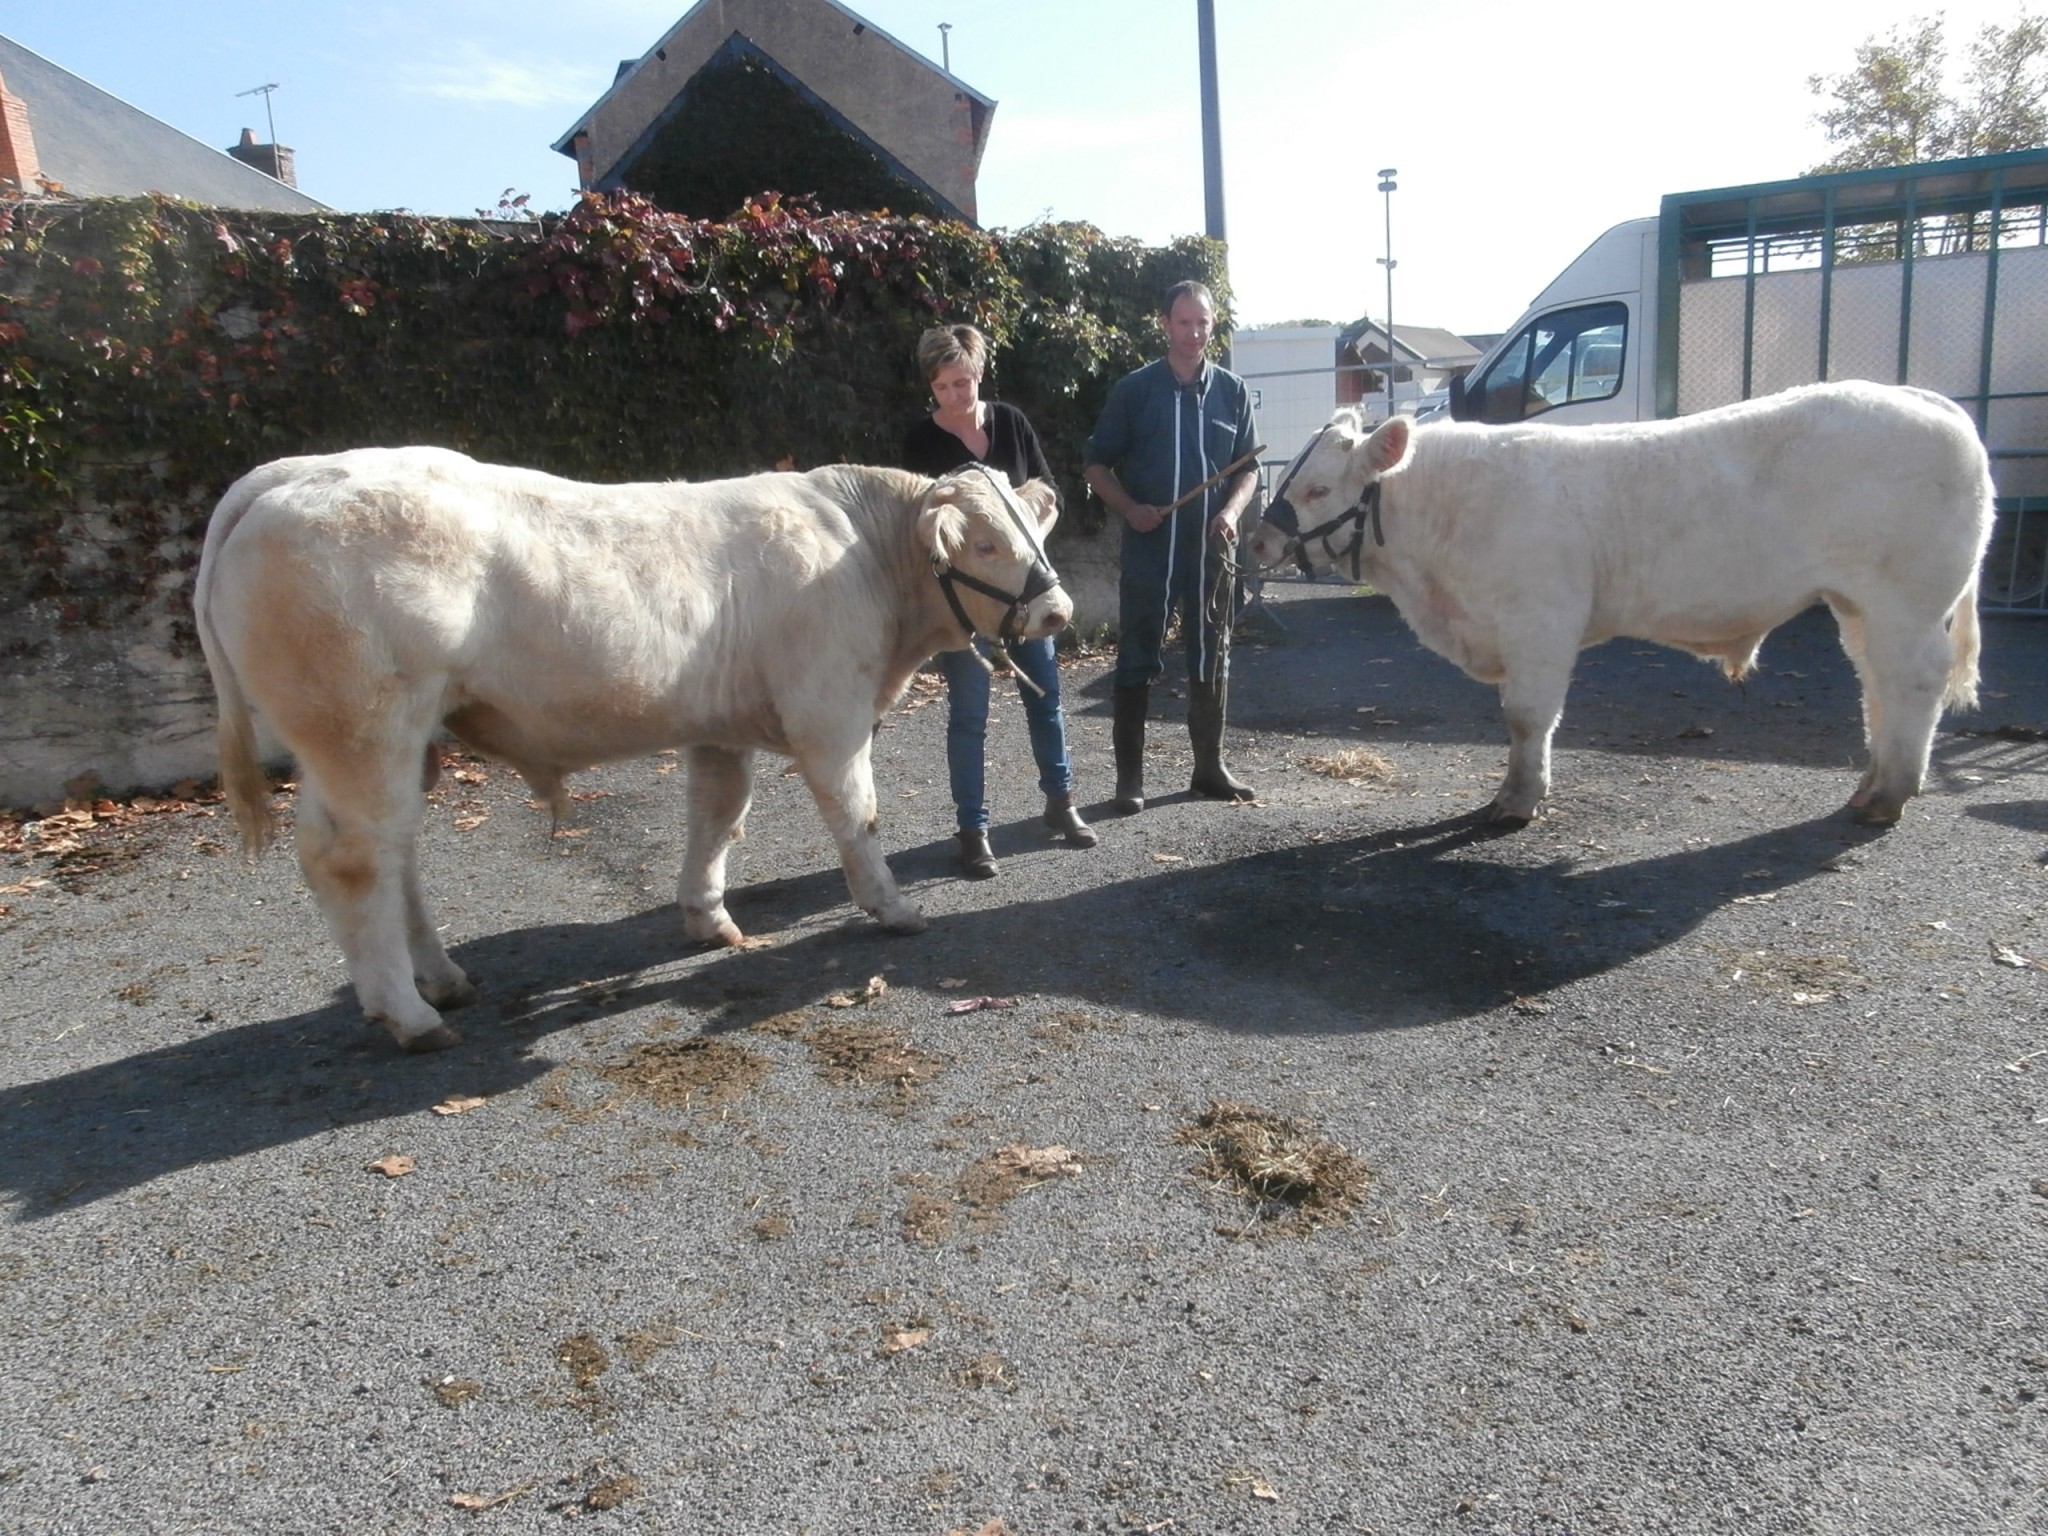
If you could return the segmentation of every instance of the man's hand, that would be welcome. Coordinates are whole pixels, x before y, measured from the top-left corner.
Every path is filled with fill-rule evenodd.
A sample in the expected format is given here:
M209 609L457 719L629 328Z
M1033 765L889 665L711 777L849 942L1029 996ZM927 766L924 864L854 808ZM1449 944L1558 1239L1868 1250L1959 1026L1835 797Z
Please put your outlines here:
M1153 505L1133 502L1130 508L1124 514L1127 524L1138 533L1148 533L1155 530L1165 521L1166 513L1164 509Z
M1209 530L1212 537L1219 538L1228 543L1234 544L1237 538L1237 527L1238 513L1227 509L1216 514L1211 520Z

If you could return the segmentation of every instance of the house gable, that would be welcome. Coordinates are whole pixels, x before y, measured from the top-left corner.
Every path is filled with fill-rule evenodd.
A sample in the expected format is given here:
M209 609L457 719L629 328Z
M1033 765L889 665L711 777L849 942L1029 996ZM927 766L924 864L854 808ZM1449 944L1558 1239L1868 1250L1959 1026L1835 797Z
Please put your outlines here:
M974 185L995 104L833 0L699 0L642 59L622 69L612 86L553 147L577 159L581 184L593 188L641 186L641 160L649 156L663 163L659 180L675 180L694 147L684 131L690 126L693 94L714 94L747 80L763 102L776 100L764 87L771 79L794 101L846 135L860 155L868 156L944 214L973 220L976 210ZM709 162L700 178L713 183L730 174L750 183L748 194L771 186L764 175L747 175L744 162L716 163L744 142L745 132L728 125L719 144L698 144ZM826 188L780 187L776 191L816 191L833 201ZM708 92L695 92L698 76L709 71ZM879 200L899 208L910 204L898 195Z
M646 194L670 210L698 218L725 218L748 197L768 189L810 197L831 208L889 209L957 218L961 212L743 35L735 32L623 155L616 175L597 183L597 190L631 189Z

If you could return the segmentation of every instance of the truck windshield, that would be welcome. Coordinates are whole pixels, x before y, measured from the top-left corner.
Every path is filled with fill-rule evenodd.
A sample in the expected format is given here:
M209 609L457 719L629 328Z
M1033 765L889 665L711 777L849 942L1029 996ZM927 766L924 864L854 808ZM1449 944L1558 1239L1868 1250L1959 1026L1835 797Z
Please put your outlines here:
M1497 423L1524 420L1564 404L1611 397L1620 389L1628 318L1625 304L1609 301L1553 312L1531 322L1466 390L1468 419Z

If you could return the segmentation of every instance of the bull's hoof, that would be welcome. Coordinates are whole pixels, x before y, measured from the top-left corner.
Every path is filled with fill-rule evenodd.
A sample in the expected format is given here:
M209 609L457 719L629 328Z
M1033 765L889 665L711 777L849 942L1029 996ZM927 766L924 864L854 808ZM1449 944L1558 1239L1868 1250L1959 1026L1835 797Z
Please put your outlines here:
M1903 803L1883 803L1874 799L1861 803L1852 798L1848 807L1851 820L1860 825L1878 827L1889 827L1897 824L1902 815Z
M1534 820L1534 812L1511 809L1495 801L1488 807L1485 817L1486 822L1496 829L1504 831L1522 830Z
M416 979L416 983L424 1000L441 1012L453 1011L476 1003L481 995L479 989L464 976L434 989Z
M929 929L928 919L915 907L906 905L886 912L870 912L887 932L905 935L921 934Z
M684 908L684 929L686 938L693 942L734 948L743 941L743 933L722 907L711 911L695 908Z
M421 1054L448 1049L461 1043L462 1035L456 1028L445 1023L431 1026L411 1033L404 1033L394 1024L384 1020L385 1026L401 1049L410 1054Z

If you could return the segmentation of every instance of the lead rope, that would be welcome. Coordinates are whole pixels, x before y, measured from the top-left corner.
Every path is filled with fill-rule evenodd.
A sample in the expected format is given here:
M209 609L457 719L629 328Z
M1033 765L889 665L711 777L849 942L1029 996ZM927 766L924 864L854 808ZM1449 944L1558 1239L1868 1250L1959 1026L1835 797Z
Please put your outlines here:
M1215 686L1219 704L1226 710L1230 655L1236 607L1236 591L1242 568L1235 558L1235 542L1218 535L1210 535L1217 566L1205 604L1205 618L1214 630L1216 638Z
M1046 691L1016 665L1013 657L1009 654L1006 642L1003 654L1004 665L1000 672L975 642L981 636L973 635L967 649L974 659L991 678L1006 674L1015 678L1019 686L1042 698Z

